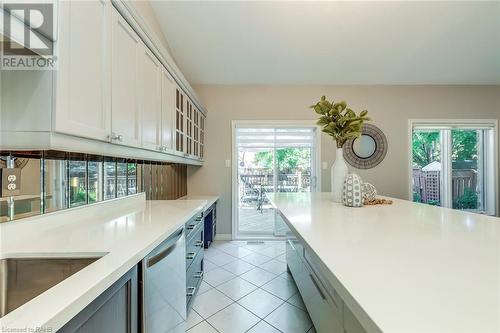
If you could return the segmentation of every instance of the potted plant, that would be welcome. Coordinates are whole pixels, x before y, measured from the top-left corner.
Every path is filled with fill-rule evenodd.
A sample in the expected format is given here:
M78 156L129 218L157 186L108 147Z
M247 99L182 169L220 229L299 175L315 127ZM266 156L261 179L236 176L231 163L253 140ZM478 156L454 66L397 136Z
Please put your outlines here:
M364 122L371 120L367 117L368 111L364 110L358 114L347 106L346 101L337 102L329 101L323 95L318 103L310 107L320 116L316 123L322 127L322 131L332 137L336 142L337 149L336 154L336 159L331 168L331 189L334 202L342 202L342 193L344 181L348 173L348 169L343 156L343 150L342 148L346 141L360 137L362 133L362 129Z

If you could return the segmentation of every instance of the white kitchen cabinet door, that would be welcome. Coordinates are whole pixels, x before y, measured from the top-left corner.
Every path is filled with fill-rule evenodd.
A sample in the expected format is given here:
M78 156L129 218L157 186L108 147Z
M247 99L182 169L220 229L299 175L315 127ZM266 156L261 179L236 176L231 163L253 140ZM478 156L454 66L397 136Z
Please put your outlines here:
M111 130L111 56L109 47L111 32L111 16L112 6L110 1L99 0L101 1L60 1L60 13L59 36L56 46L58 53L59 68L57 72L56 91L55 95L56 99L54 114L54 131L99 140L107 140Z
M193 110L194 112L192 101L188 98L186 98L186 110L185 117L186 121L185 126L186 147L185 151L186 155L192 157L193 153Z
M140 104L141 119L142 147L151 150L161 150L161 103L162 96L161 85L162 65L156 57L145 45L141 43L141 47L139 71Z
M172 151L174 148L173 143L174 131L175 103L175 88L176 90L175 82L166 69L163 68L161 78L162 95L161 112L161 143L163 148L167 151Z
M112 138L111 142L130 146L139 147L141 144L141 117L139 105L139 75L140 55L142 43L139 37L120 14L113 8L112 29L112 119L111 124L112 134Z
M186 153L185 134L185 115L186 103L184 94L180 88L176 86L175 103L175 151L179 153Z
M204 160L205 154L205 138L206 128L205 130L206 124L206 117L204 114L200 113L199 126L199 140L200 144L199 149L199 154L200 160Z

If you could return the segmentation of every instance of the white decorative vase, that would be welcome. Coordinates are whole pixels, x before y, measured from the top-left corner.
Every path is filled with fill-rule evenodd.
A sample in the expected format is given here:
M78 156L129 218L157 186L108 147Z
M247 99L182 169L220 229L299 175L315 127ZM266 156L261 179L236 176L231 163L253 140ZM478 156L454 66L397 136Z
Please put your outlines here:
M333 201L338 203L342 203L343 191L344 180L348 174L348 168L343 156L343 148L337 148L336 154L336 158L331 168L331 188Z
M361 177L356 174L348 174L344 182L343 189L343 205L350 207L363 207L363 192L362 187L363 183Z

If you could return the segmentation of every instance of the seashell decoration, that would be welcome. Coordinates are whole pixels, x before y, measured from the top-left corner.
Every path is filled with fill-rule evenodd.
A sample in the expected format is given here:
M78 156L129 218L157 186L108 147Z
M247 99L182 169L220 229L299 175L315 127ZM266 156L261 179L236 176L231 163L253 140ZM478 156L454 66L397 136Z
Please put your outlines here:
M363 183L361 178L358 174L351 173L347 175L347 176L344 182L343 191L343 205L350 207L363 207L363 196L362 185Z
M366 182L362 184L363 198L367 201L372 201L376 199L377 193L376 187L372 184Z

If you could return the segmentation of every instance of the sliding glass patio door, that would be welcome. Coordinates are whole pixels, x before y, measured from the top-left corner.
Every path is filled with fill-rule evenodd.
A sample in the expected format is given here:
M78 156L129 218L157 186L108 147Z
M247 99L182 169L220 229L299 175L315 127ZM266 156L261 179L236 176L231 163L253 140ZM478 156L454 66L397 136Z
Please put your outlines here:
M412 129L412 201L425 203L433 205L494 215L496 208L496 176L496 151L495 128L494 124L473 122L469 123L461 123L413 124Z
M236 237L240 238L263 237L271 237L283 235L286 228L279 219L275 219L275 213L265 194L273 192L305 192L316 191L317 178L316 147L316 127L257 127L235 127L235 152L237 156L237 170L233 175L237 193L233 197L233 205L238 208L234 210L235 216Z

